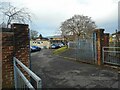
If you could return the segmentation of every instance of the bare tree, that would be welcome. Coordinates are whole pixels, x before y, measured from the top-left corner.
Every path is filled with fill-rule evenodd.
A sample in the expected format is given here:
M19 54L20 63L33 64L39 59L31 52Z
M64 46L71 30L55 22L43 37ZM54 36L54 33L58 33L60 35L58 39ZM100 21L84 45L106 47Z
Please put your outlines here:
M29 12L28 13L26 8L17 9L19 8L13 6L13 5L10 4L12 3L8 3L2 2L2 4L0 4L0 10L4 16L4 17L6 21L7 27L13 22L26 23L26 22L31 20L31 16Z
M95 22L94 23L91 19L91 17L80 15L74 15L72 18L68 19L61 24L60 29L61 32L63 36L70 35L75 35L79 37L86 37L86 38L90 36L92 32L96 27Z
M31 35L31 39L34 39L38 37L38 32L34 30L31 30L30 37Z

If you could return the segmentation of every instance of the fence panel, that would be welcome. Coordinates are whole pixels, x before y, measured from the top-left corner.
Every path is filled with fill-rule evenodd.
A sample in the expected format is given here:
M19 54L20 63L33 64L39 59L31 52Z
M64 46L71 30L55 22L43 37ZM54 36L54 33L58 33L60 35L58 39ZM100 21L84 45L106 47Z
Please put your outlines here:
M94 49L93 44L93 40L91 39L87 39L83 40L85 39L80 39L77 44L77 50L76 48L77 52L77 56L76 54L77 58L76 56L77 60L90 63L94 63L95 62L94 51L93 47Z
M77 40L73 42L69 42L68 47L74 49L74 50L76 54L75 56L76 60L82 61L83 62L92 63L96 63L97 61L96 62L97 58L96 60L97 56L95 55L97 55L96 51L97 53L96 48L96 33L92 33L94 34L89 38L85 39L81 38L78 38Z
M103 63L109 64L116 65L120 66L120 47L103 47Z

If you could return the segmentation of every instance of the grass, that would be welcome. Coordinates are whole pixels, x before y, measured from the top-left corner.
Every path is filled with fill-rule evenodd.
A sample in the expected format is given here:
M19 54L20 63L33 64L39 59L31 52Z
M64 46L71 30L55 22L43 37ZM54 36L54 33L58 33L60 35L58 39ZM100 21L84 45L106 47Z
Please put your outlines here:
M53 50L53 54L59 54L67 50L68 49L66 45L65 47L62 47L58 49L57 48L54 52Z

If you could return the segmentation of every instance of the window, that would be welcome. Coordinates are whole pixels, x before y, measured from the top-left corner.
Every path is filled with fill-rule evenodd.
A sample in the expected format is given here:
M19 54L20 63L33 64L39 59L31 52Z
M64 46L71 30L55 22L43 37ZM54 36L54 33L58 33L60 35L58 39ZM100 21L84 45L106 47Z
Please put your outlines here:
M40 42L37 42L37 44L40 44Z

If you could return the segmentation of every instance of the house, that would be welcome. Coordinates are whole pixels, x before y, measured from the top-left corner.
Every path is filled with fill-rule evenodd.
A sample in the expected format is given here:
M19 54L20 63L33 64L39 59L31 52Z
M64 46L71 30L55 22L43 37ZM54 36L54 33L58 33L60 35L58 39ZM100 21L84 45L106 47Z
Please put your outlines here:
M50 44L51 46L49 39L45 38L39 39L41 38L36 38L38 39L30 40L30 45L33 46L37 46L43 48L50 48Z
M66 42L65 38L64 38L61 36L51 36L47 38L42 38L44 37L41 38L39 37L35 39L30 40L30 45L33 46L37 46L43 48L50 48L52 44L62 44L60 43L65 44ZM48 38L49 38L49 39L48 40Z
M49 37L51 45L52 44L58 44L63 43L64 44L65 43L65 39L60 35L56 36L53 36Z
M110 42L111 46L120 46L120 31L117 32L112 34L110 38Z
M120 41L120 31L117 32L112 34L113 41L117 41L116 42Z

